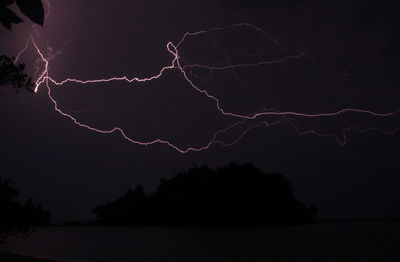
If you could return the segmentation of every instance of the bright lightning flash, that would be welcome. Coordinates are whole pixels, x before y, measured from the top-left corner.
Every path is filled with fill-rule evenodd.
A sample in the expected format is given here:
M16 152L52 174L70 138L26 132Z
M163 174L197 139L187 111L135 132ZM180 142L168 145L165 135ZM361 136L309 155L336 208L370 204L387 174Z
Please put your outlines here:
M166 49L172 56L171 62L167 65L161 68L159 72L152 76L144 78L136 77L131 78L124 76L90 80L83 80L72 78L68 78L58 81L49 75L49 69L51 57L46 57L36 43L32 36L16 57L16 62L27 49L31 42L39 58L36 64L43 63L44 69L36 72L36 79L33 91L37 92L42 87L47 88L47 94L54 106L54 109L61 115L71 120L74 124L92 131L104 134L120 133L125 140L131 143L143 146L147 146L159 143L164 144L177 151L184 154L193 151L200 151L208 149L214 144L219 144L223 146L230 146L235 144L251 130L255 128L266 127L284 123L291 125L300 135L309 134L313 134L322 137L332 137L336 139L339 144L343 145L347 143L347 133L351 130L356 130L360 132L365 132L373 130L382 132L386 134L396 134L400 128L398 127L393 130L389 131L376 128L367 128L361 129L354 125L351 125L342 130L342 139L333 133L322 134L312 129L304 131L297 127L288 117L311 118L323 118L336 117L349 112L360 114L365 114L380 118L386 118L393 117L397 112L378 113L373 111L354 108L344 108L335 112L319 113L283 112L275 110L265 110L247 115L227 111L221 106L220 99L209 92L198 87L188 74L193 68L197 68L209 70L210 72L218 70L233 70L239 68L247 68L284 62L288 60L305 58L312 60L305 52L292 56L286 56L277 60L269 61L264 60L254 63L231 64L228 62L221 66L197 64L186 64L179 53L179 49L186 39L215 31L220 31L235 27L246 27L268 37L275 46L284 50L285 48L278 43L274 38L264 32L264 30L248 23L242 23L224 27L217 27L206 30L185 33L181 39L176 43L170 42L166 43ZM51 85L57 86L61 86L68 83L75 83L83 85L93 83L101 83L117 81L134 82L145 82L154 80L159 78L168 70L178 70L189 86L215 103L216 108L222 115L237 119L237 122L223 129L216 131L205 145L198 147L190 147L182 148L169 141L160 138L148 141L142 141L136 140L128 135L124 130L117 126L110 129L100 129L81 122L77 118L61 109L52 95L51 90ZM230 142L225 142L219 139L218 136L238 126L247 124L247 121L258 122L248 126L237 138ZM266 116L275 116L278 120L268 122L260 119Z

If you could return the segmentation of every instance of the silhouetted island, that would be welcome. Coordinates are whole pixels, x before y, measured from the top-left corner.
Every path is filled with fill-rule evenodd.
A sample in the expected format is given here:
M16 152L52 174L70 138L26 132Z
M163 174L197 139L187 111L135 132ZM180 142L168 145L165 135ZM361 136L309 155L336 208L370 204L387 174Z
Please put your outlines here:
M226 166L213 169L207 166L195 167L180 173L169 179L161 179L156 192L148 196L144 192L143 187L139 185L134 191L130 189L122 196L110 203L96 207L93 211L96 215L100 224L134 226L263 226L292 225L310 223L315 222L315 207L309 208L295 199L290 182L279 173L264 173L250 164L239 165L233 162Z

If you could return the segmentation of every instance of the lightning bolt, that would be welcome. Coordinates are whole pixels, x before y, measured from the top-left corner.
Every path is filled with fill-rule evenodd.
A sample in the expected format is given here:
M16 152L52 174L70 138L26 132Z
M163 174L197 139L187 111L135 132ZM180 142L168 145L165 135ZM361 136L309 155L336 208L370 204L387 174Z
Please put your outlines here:
M228 26L216 27L205 30L184 33L181 39L175 44L171 41L166 44L166 48L172 57L170 63L164 66L154 75L143 78L139 77L117 76L109 78L85 80L72 78L57 80L49 75L50 62L54 54L46 57L37 44L33 36L27 41L25 46L17 55L15 61L19 60L21 55L32 45L39 58L36 64L37 72L35 73L36 79L33 87L36 94L42 87L47 89L47 95L53 105L55 111L65 118L69 119L76 125L97 133L106 134L118 133L127 141L133 144L144 146L159 144L164 144L180 153L185 154L192 151L197 152L205 150L216 144L227 147L238 143L251 129L274 126L283 123L287 123L295 129L299 135L313 134L320 137L333 137L341 145L345 145L347 141L347 133L352 130L356 130L360 132L377 131L390 135L396 134L400 130L400 126L391 131L384 130L377 128L360 128L355 125L350 125L342 130L342 138L333 133L321 133L315 130L301 130L289 117L304 118L328 118L337 117L349 113L363 114L381 118L392 117L399 112L391 112L381 113L363 109L353 108L344 108L334 112L306 113L290 111L264 110L250 114L242 114L225 110L221 105L220 98L201 88L189 77L194 75L193 69L198 68L210 71L212 76L212 72L219 70L234 70L240 68L249 68L280 63L290 60L307 59L314 63L316 62L304 51L295 55L285 56L275 60L263 60L252 63L230 63L231 58L224 54L225 60L221 63L210 65L194 63L190 64L180 55L179 50L187 38L238 27L247 27L267 37L274 46L283 50L289 50L261 28L248 23L240 23ZM223 129L217 130L211 137L205 145L198 147L179 147L170 141L159 138L147 141L139 141L131 137L121 128L117 126L110 129L101 129L84 123L80 121L66 110L62 110L53 96L51 86L62 86L68 83L74 83L82 85L97 83L117 82L138 83L153 81L160 78L168 70L177 70L189 86L214 103L217 111L224 116L238 119L235 123ZM245 126L235 140L229 142L224 141L218 137L233 129ZM236 54L239 55L256 57L263 49L251 54ZM265 121L265 117L272 117L278 119L273 121ZM43 70L38 70L38 63L43 64Z

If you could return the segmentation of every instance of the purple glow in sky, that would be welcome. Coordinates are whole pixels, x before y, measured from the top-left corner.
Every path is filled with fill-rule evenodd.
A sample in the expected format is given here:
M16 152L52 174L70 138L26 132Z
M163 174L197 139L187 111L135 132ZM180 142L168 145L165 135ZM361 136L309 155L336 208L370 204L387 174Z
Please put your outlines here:
M57 195L56 200L68 202L67 192L77 191L79 196L90 192L78 211L55 211L56 217L86 217L88 207L94 206L94 199L106 200L122 191L127 184L143 183L152 189L159 178L194 164L220 165L230 161L251 162L266 170L280 171L293 181L301 199L328 207L322 214L326 216L369 216L367 204L353 211L352 204L339 200L333 204L332 197L341 192L350 194L355 182L366 178L359 195L365 203L371 203L371 188L376 187L375 176L382 171L392 182L377 191L390 196L382 198L386 206L392 206L399 199L390 195L398 179L393 174L399 170L393 157L399 151L400 95L396 64L400 55L397 50L398 37L395 28L398 19L389 9L359 2L318 4L311 1L295 2L229 1L134 1L115 1L111 4L95 1L57 1L45 3L47 13L43 29L27 23L15 26L14 33L3 33L1 47L5 54L18 56L19 61L25 62L36 82L36 95L22 94L16 97L6 92L1 99L1 122L9 128L2 133L4 172L51 206L55 206L47 195ZM11 153L29 155L26 165L18 166ZM54 192L45 193L38 189L30 189L28 180L43 188L51 184ZM384 207L378 202L370 213L376 214Z
M367 122L365 127L360 127L354 124L349 120L347 125L341 132L342 138L338 137L335 133L322 133L316 130L312 127L308 130L300 130L293 122L288 120L288 117L317 118L319 119L328 118L335 118L348 113L352 113L365 114L380 118L394 118L398 110L386 113L378 113L371 110L359 108L344 108L333 112L313 113L288 111L270 110L263 109L257 112L245 115L240 113L228 112L221 105L221 99L213 95L205 89L199 88L191 77L193 74L193 69L202 69L212 73L218 70L227 70L233 72L233 76L241 80L235 70L239 68L251 68L288 62L288 60L311 59L303 52L297 55L284 56L275 60L261 60L254 62L231 63L228 58L219 65L215 65L195 64L182 64L184 63L179 51L180 46L184 44L185 40L190 37L195 37L214 32L228 30L237 27L244 27L259 32L267 37L277 48L284 49L277 41L265 33L264 30L248 23L242 23L229 26L215 27L209 29L184 33L182 38L175 44L169 41L166 45L166 48L173 58L170 64L161 68L158 74L147 77L135 77L131 78L119 75L108 78L104 78L91 80L84 80L72 78L68 78L58 81L51 77L49 72L50 66L50 61L55 55L50 53L50 57L45 56L36 43L33 36L29 39L23 49L16 55L16 62L26 52L30 42L33 46L39 58L35 63L37 66L34 92L37 93L41 85L46 85L48 96L54 105L54 109L61 115L70 119L77 125L102 134L120 133L128 142L143 146L149 146L157 143L164 144L181 153L187 153L191 151L200 151L208 149L212 144L220 144L224 146L230 146L235 144L250 130L256 127L266 127L270 126L268 121L258 119L267 116L280 118L272 123L275 125L281 122L292 124L299 134L314 134L320 137L333 137L342 145L347 144L347 132L353 130L361 132L373 131L377 131L381 133L394 135L400 130L400 126L395 127L392 131L377 127L370 127ZM64 111L58 106L57 102L51 94L52 85L56 87L65 85L71 83L79 84L83 89L89 84L100 84L111 82L117 82L124 81L130 83L134 82L141 83L160 79L166 70L175 70L179 71L186 82L191 88L215 102L216 108L222 115L240 120L223 129L216 131L206 145L198 147L187 146L186 148L181 148L177 146L172 142L159 138L148 141L139 141L132 138L121 128L117 126L110 129L101 129L91 126L80 121L71 114ZM235 126L247 124L244 120L258 120L258 123L252 124L243 130L233 141L229 143L219 140L217 136L228 131ZM247 55L242 53L230 55L233 56L255 57L264 51L265 47L252 55ZM211 40L215 45L224 54L225 52L216 43L213 38L209 36ZM52 51L52 47L47 47L47 50ZM41 62L43 69L39 70ZM184 107L180 110L187 110Z

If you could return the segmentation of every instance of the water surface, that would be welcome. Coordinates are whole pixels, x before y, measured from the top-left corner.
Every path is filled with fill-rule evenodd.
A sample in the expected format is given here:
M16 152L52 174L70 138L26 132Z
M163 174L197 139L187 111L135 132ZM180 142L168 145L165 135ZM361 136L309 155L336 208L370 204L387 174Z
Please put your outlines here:
M0 245L1 251L68 262L93 261L133 261L137 262L144 261L266 261L294 261L298 262L321 261L396 261L400 261L400 223L322 223L322 224L277 228L168 228L146 227L131 228L115 227L54 227L36 231L30 238L22 239L13 237L5 244Z

